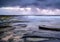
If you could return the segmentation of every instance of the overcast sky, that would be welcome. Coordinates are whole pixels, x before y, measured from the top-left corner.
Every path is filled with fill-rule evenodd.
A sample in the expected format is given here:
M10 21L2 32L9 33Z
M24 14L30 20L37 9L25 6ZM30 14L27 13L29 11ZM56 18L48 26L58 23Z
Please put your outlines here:
M39 9L46 9L49 8L49 9L59 9L60 10L60 0L0 0L0 14L7 14L8 13L8 14L12 14L12 12L7 12L9 10L1 9L2 7L17 7L18 6L22 8L22 7L25 8L25 7L33 7L32 9L33 9L33 11L36 10L35 8L39 8ZM17 14L17 13L20 14L19 12L16 12L15 11L13 12L14 14L16 13ZM11 10L10 10L11 11ZM5 12L6 11L6 12ZM15 12L15 13L14 12Z

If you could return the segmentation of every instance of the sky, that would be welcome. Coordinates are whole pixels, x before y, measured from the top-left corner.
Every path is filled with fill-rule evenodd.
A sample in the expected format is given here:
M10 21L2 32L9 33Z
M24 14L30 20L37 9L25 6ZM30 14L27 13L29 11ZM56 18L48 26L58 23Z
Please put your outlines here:
M0 0L0 15L60 15L60 0Z

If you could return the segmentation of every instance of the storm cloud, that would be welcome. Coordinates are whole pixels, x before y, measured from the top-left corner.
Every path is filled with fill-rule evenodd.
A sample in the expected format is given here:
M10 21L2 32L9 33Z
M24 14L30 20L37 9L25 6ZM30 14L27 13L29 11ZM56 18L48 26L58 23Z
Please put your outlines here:
M60 0L0 0L0 7L6 7L13 6L11 7L18 6L23 7L32 6L42 8L56 8L60 9Z
M5 14L9 15L7 14L14 15L18 15L16 14L21 15L23 15L21 14L26 15L24 14L29 15L27 14L32 15L38 15L36 14L41 15L60 15L60 0L0 0L0 15L7 15Z

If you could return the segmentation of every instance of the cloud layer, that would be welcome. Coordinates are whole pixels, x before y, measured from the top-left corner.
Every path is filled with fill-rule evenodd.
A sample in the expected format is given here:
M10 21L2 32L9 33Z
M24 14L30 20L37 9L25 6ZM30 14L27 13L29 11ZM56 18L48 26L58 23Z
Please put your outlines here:
M3 15L1 14L6 15L6 14L9 15L7 14L12 15L23 15L27 14L28 15L32 15L30 14L35 15L35 14L38 15L60 15L60 0L0 0L0 15Z
M4 7L11 6L18 6L23 7L32 6L42 8L48 8L46 7L53 8L60 8L60 0L0 0L0 7Z
M51 9L47 8L49 9L44 9L33 7L19 8L21 7L3 7L1 8L0 9L0 14L1 14L5 15L3 14L8 15L60 15L60 10L58 9Z

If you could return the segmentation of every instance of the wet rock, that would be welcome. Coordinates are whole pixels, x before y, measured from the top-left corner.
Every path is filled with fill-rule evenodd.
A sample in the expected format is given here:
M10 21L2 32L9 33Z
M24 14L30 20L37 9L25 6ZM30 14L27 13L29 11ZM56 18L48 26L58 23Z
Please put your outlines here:
M0 41L1 42L5 42L7 41L1 40Z
M13 42L14 41L13 38L11 38L7 41L9 42Z
M17 24L19 25L15 25L18 26L23 27L24 28L28 26L25 24Z
M4 28L0 28L0 32L3 31L3 32L8 31L15 29L15 27L9 27L11 26Z
M53 28L47 27L39 26L40 31L41 29L44 30L56 31L60 31L60 28L56 27L58 28Z
M0 34L3 34L5 32L1 31Z
M13 26L0 26L0 30L2 28L12 27Z

